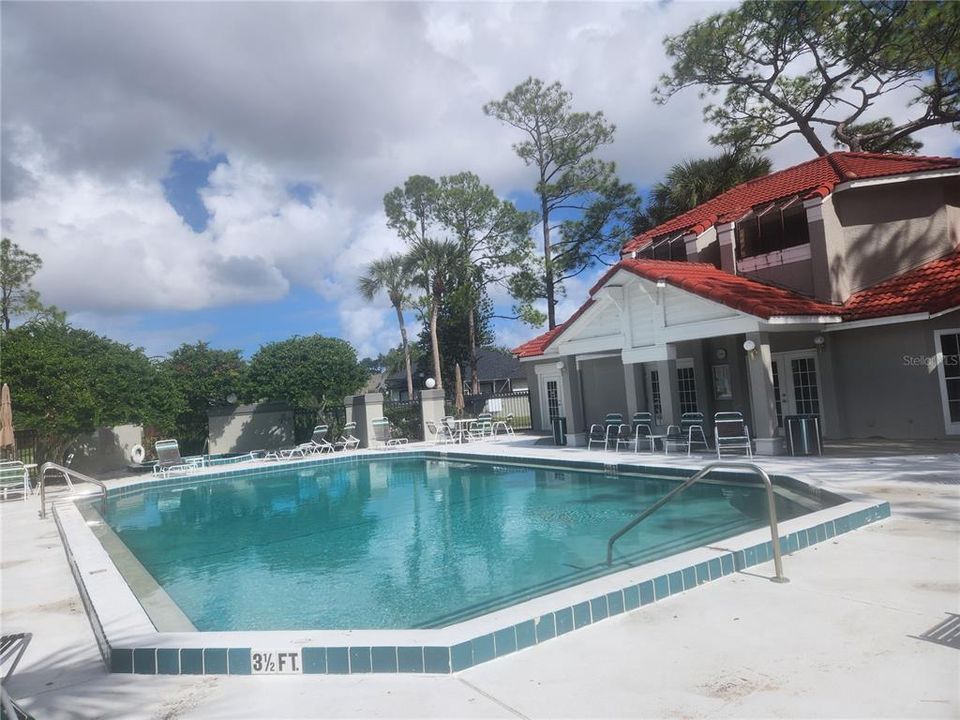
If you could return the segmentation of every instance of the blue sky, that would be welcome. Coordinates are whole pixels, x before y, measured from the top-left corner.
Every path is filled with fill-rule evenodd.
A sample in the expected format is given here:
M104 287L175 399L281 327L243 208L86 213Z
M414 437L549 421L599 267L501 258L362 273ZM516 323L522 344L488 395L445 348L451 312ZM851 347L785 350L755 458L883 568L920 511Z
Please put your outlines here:
M519 133L485 116L480 109L530 75L560 82L573 93L575 109L602 110L617 127L616 141L600 154L617 162L621 177L647 189L678 161L712 153L696 92L684 92L665 105L653 104L649 91L668 66L661 41L729 3L383 3L2 3L2 233L45 260L34 284L44 298L66 310L70 322L161 355L181 343L201 341L251 354L264 342L315 332L346 338L363 356L385 350L397 342L396 322L385 297L367 304L354 293L355 280L369 260L403 249L382 216L382 195L412 174L440 176L468 170L525 208L532 208L533 174L510 149ZM956 133L942 127L921 132L926 154L960 154ZM582 302L599 269L569 282L557 314L563 320ZM811 150L796 137L769 153L778 169L809 158ZM513 346L538 332L515 323L497 322L498 343ZM877 114L904 115L907 94L885 98Z

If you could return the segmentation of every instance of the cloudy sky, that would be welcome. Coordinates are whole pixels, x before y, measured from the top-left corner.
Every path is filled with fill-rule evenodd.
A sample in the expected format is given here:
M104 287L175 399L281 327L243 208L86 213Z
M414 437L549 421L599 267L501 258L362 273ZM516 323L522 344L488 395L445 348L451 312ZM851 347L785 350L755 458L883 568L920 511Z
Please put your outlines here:
M2 3L2 233L44 259L34 284L45 299L68 311L70 322L161 354L185 341L208 340L214 346L255 351L262 342L316 332L348 338L363 356L396 345L398 332L386 302L367 304L354 293L355 279L366 262L401 247L384 223L381 205L383 194L415 172L437 176L468 169L521 205L529 204L533 175L510 150L518 135L482 114L481 107L530 75L563 82L580 110L602 110L617 126L616 143L604 150L625 178L646 189L674 162L711 153L695 92L686 92L663 107L652 104L649 91L666 65L661 38L725 6L717 3L443 3ZM927 154L958 154L957 135L941 128L920 135ZM779 168L810 157L807 146L794 142L770 153ZM582 301L594 275L572 284L557 317L564 318ZM498 342L512 346L537 332L505 321L498 326Z

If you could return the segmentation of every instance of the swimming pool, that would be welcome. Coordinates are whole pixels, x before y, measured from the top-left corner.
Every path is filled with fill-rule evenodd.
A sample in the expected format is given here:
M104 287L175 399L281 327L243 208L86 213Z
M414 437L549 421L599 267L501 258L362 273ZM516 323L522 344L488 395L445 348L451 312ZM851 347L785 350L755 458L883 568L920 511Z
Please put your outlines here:
M582 471L411 457L312 467L278 474L254 474L180 487L150 489L108 501L105 520L198 630L266 630L442 627L605 574L703 545L765 525L765 491L757 482L696 484L620 541L614 566L605 565L606 541L621 526L676 486L675 480ZM778 494L778 516L785 520L823 506L811 500L806 507Z
M506 654L768 560L772 554L763 493L755 478L731 474L693 486L619 541L611 568L606 565L606 541L612 533L675 486L690 470L605 466L590 462L524 461L430 451L343 456L143 483L111 490L102 509L89 500L55 512L90 616L112 670L122 672L257 673L257 660L290 651L299 672L450 672ZM855 502L787 478L777 478L777 506L784 552L788 553L885 516L890 508L867 500Z

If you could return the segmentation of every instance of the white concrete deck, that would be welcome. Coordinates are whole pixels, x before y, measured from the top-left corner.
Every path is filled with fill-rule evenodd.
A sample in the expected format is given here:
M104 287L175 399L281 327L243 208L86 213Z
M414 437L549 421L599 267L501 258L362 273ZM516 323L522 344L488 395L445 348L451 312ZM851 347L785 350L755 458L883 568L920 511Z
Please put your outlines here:
M30 631L35 637L8 689L37 718L166 718L463 717L960 717L960 650L917 638L960 609L960 455L943 454L860 458L760 459L764 468L835 488L860 491L891 502L893 517L785 557L786 586L767 581L773 570L763 565L452 676L321 676L243 677L111 675L104 669L53 521L37 519L38 499L0 503L2 538L0 613L4 632ZM520 439L510 443L509 455L613 458L615 454L535 447ZM622 454L615 461L699 466L708 459Z

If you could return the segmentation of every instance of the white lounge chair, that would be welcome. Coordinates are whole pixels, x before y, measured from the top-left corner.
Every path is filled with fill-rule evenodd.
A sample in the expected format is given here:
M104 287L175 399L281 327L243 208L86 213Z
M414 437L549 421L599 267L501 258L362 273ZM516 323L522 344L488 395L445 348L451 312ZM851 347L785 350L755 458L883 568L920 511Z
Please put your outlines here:
M722 452L729 450L746 450L746 457L752 457L752 448L749 430L740 412L717 412L714 418L714 433L718 460L722 457Z
M188 473L204 467L204 460L202 456L181 457L178 441L174 439L156 440L155 449L159 460L153 469L153 473L163 476L176 473Z
M503 418L493 421L493 434L496 435L498 428L502 428L504 434L509 435L515 435L514 430L512 426L514 418L514 414L510 413Z
M357 425L355 422L349 422L344 425L339 438L334 444L334 450L354 450L358 448L360 444L360 439L354 436Z
M401 437L394 437L392 427L388 418L378 418L371 421L375 441L382 447L401 445L408 443L408 439Z
M28 471L21 461L4 461L0 463L0 489L2 489L2 496L5 501L9 492L20 492L24 501L31 490Z

